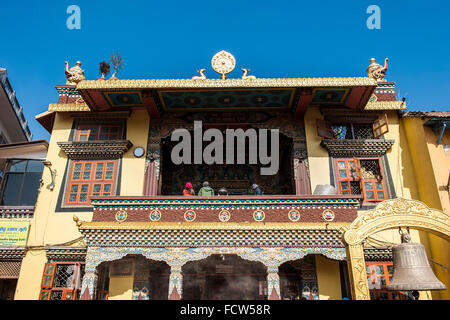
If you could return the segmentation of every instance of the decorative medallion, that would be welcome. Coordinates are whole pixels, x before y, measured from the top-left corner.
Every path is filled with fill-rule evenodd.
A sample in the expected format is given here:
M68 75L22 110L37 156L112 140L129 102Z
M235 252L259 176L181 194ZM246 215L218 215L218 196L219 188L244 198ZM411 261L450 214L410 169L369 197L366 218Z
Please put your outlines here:
M299 221L301 214L300 216L300 212L301 211L297 210L294 209L289 211L288 216L290 220L290 221L295 222Z
M331 209L327 209L323 211L322 216L325 221L330 222L334 220L335 219L335 215L334 211L330 210Z
M226 79L226 75L234 70L234 69L236 65L236 61L234 57L231 53L230 53L223 50L213 56L211 63L212 67L217 73L221 74L221 79Z
M161 218L161 212L157 209L155 209L151 211L149 217L151 221L156 222L160 220Z
M141 147L136 147L133 152L134 156L138 158L142 157L145 153L145 149Z
M191 210L187 210L184 215L184 219L188 222L192 222L196 219L196 215L195 211Z
M265 215L264 211L260 210L255 210L253 213L253 217L255 221L260 222L264 220L265 219Z
M118 211L115 216L116 221L120 223L125 221L127 218L127 212L125 211Z
M227 210L223 210L219 212L219 219L221 222L225 222L229 221L231 217L231 213Z

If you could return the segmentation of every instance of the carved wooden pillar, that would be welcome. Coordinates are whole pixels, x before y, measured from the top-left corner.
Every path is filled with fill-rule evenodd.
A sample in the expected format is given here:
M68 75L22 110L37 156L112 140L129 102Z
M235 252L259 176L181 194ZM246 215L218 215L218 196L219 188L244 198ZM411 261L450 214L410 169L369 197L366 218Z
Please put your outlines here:
M84 277L83 278L82 282L81 295L80 300L96 300L96 293L98 276L97 271L95 266L90 266L86 264Z
M158 137L149 137L149 141L147 151L147 156L143 196L151 196L158 195L160 190L160 182L161 178L160 176L161 172L160 168L161 164L161 139Z
M183 276L182 278L181 269L181 265L171 265L171 271L169 279L169 295L168 299L171 300L181 300L182 296Z
M293 153L293 171L295 190L296 195L310 195L311 193L309 170L306 147L304 142L298 141L294 138Z
M278 266L268 266L267 284L268 288L267 295L268 293L268 299L271 300L280 300L280 279L278 273Z
M370 295L367 280L365 263L363 246L358 236L356 231L352 230L348 230L344 235L344 242L346 245L346 249L348 270L352 297L353 300L370 300Z

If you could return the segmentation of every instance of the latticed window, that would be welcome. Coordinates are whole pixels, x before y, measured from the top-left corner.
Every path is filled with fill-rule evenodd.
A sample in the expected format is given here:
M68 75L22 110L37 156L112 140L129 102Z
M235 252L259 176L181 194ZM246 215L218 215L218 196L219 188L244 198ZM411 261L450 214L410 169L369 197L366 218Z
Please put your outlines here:
M89 203L90 196L108 196L113 195L115 188L116 181L118 160L98 161L84 161L73 161L71 164L65 200L65 205L88 205Z
M77 132L76 136L75 141L86 141L107 140L117 140L122 138L122 124L80 124L77 128Z
M393 291L388 291L386 287L392 279L393 271L393 262L366 262L366 272L370 296L372 300L406 300L407 296L403 292Z
M379 158L369 159L348 158L346 159L336 159L335 162L337 180L340 194L347 195L363 195L364 201L372 202L385 200L386 198L385 184L383 178L380 160Z
M383 115L385 116L381 117L373 123L334 123L329 121L321 120L317 120L317 131L318 135L327 139L377 139L388 132L389 132L388 124L387 115Z
M66 262L60 262L58 263L47 263L44 268L43 276L41 286L40 300L74 300L79 299L81 287L81 283L84 272L84 263Z

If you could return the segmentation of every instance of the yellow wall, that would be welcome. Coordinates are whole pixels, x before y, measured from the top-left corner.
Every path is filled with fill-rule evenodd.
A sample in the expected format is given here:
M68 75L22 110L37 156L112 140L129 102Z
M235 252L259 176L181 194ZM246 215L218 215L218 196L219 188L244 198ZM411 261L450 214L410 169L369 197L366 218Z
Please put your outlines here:
M52 182L49 170L45 168L43 175L44 186L38 196L34 216L30 224L30 231L27 246L48 246L63 245L68 242L78 239L82 236L72 219L75 214L83 221L92 221L92 209L88 209L84 212L55 212L61 187L65 177L64 175L68 159L57 143L68 141L72 127L73 119L69 113L60 112L56 113L53 131L49 143L47 158L52 164L51 168L57 171L54 191L49 190L48 185ZM146 150L149 124L149 117L146 110L133 111L127 122L127 139L133 143L133 147L124 154L122 161L122 170L120 195L142 195L143 191L145 163L145 156L136 159L133 154L134 147L141 146ZM46 260L44 251L31 248L23 260L21 272L16 291L15 299L37 299L42 278L42 271ZM76 243L72 246L79 246L83 244Z
M449 194L445 188L448 182L449 170L450 162L443 149L443 145L437 146L438 135L435 135L429 127L425 127L423 119L416 117L407 117L402 119L403 125L413 161L414 175L417 180L418 192L417 199L425 203L430 207L442 210L448 213L450 209ZM450 255L449 244L446 240L426 232L421 232L421 239L427 251L428 258L448 268L450 265ZM448 290L436 291L432 292L433 299L450 299L450 286L448 270L432 262L430 264L437 277L447 286ZM449 143L449 136L448 131L444 136L443 143Z
M317 119L323 120L323 118L318 107L309 107L304 117L305 132L307 144L308 161L310 173L311 186L311 190L313 193L317 185L330 184L330 174L329 155L327 150L320 145L323 138L317 135Z
M318 283L319 299L322 300L341 300L342 298L341 287L339 261L329 259L321 255L316 255L316 271Z
M109 288L109 296L108 300L132 300L132 292L133 286L134 276L122 276L120 277L110 277Z

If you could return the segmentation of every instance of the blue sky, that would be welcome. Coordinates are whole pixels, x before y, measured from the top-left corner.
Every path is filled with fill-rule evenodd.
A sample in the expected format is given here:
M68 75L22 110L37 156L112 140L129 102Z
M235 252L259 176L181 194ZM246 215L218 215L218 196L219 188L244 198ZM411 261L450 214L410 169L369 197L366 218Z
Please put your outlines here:
M390 63L386 79L396 81L399 97L407 96L408 110L449 110L450 90L450 23L448 17L450 3L445 1L284 1L245 0L209 1L154 1L144 0L115 1L58 0L54 1L0 1L0 28L2 35L0 54L0 67L7 68L9 78L21 104L35 139L48 139L49 135L34 119L35 115L47 110L48 104L57 102L56 84L65 84L64 61L68 60L71 67L77 59L82 61L87 79L97 79L99 61L108 60L111 52L120 51L126 63L119 79L189 78L196 74L196 69L207 68L206 75L211 78L219 76L211 69L210 59L217 52L224 49L236 56L237 68L229 77L240 77L242 67L249 68L256 77L329 77L366 76L365 71L372 56L381 64L386 56ZM67 7L74 4L81 8L81 30L70 30L66 28ZM370 30L366 27L367 7L374 4L381 8L381 30Z

